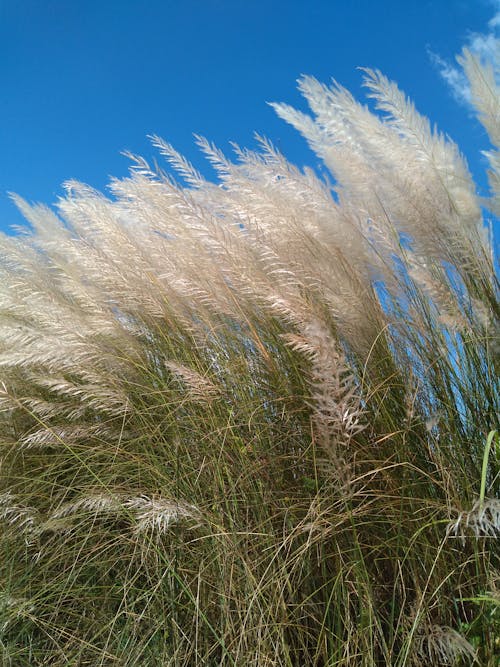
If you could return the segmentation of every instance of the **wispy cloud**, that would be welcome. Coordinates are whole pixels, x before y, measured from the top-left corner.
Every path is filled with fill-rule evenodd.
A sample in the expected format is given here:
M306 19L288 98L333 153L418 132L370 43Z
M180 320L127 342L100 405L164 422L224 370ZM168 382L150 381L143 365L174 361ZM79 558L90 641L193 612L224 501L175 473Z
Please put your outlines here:
M463 46L480 58L483 63L492 65L497 75L500 63L500 0L493 0L491 4L495 11L494 16L488 21L487 28L484 32L471 32ZM471 93L468 81L461 68L440 56L429 48L428 53L432 63L448 86L454 98L461 104L469 106L471 102Z
M456 66L447 61L437 54L429 49L428 52L431 61L438 71L441 76L448 85L453 96L458 103L469 105L471 101L471 93L468 81L463 71Z

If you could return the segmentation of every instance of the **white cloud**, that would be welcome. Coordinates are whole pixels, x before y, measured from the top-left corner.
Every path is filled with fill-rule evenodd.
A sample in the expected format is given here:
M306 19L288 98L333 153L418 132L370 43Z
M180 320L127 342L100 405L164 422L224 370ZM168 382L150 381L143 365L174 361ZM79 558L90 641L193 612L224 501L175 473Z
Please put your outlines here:
M492 4L494 7L496 11L495 15L490 20L488 23L490 30L494 30L500 26L500 0L493 0Z
M452 65L437 54L428 49L429 57L441 76L447 84L453 96L458 103L469 105L471 102L471 93L468 81L463 71L456 66Z
M482 58L482 59L495 65L497 63L499 54L499 41L498 36L500 32L500 13L497 15L498 23L492 32L484 34L472 34L469 43L470 49Z
M482 62L492 65L495 72L499 75L500 61L500 0L493 0L492 4L495 10L495 14L488 22L486 31L481 33L477 32L471 32L464 46L479 57ZM464 105L469 106L471 102L471 94L469 85L462 69L446 60L428 48L429 57L443 79L447 84L455 100Z

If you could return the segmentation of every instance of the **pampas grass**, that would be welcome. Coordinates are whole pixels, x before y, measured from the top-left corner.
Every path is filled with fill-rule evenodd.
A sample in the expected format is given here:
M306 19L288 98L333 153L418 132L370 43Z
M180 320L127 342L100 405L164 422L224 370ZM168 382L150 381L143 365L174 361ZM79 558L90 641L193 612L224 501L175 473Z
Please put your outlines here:
M300 131L332 172L333 186L289 164L270 142L260 138L260 153L237 148L234 162L201 137L197 142L218 174L218 183L207 182L171 145L154 136L153 141L173 172L163 172L135 155L129 178L111 181L110 197L72 181L56 211L15 198L31 227L0 241L0 367L1 473L0 648L3 665L328 666L497 665L500 624L497 605L500 453L498 439L499 301L491 240L485 230L488 215L456 145L432 129L398 88L377 71L365 70L365 83L376 110L361 105L341 86L326 87L308 76L299 83L313 116L277 103L276 112ZM494 145L499 137L499 93L492 74L466 52L462 58L480 116ZM492 210L496 211L499 177L497 154L491 151Z

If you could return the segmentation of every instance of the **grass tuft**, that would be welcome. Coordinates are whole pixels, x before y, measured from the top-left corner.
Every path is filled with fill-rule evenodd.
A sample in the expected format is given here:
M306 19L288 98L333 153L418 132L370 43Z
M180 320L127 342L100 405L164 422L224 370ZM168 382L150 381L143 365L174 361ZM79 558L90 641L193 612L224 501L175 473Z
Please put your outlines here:
M23 235L0 238L0 656L5 667L81 666L384 667L497 665L500 654L499 582L500 486L499 414L500 310L492 242L485 230L486 214L458 147L434 130L399 89L378 72L365 69L365 83L375 106L371 111L338 84L328 88L308 76L299 83L313 115L275 104L278 114L297 128L331 171L334 187L290 164L267 140L259 138L260 152L237 148L234 163L203 138L197 141L218 174L218 183L207 182L170 144L152 137L171 170L166 173L135 157L129 177L111 182L109 197L71 181L57 211L15 199L32 228ZM480 117L494 145L500 140L499 93L491 73L466 52L463 59ZM498 211L500 175L497 152L490 152L491 210Z

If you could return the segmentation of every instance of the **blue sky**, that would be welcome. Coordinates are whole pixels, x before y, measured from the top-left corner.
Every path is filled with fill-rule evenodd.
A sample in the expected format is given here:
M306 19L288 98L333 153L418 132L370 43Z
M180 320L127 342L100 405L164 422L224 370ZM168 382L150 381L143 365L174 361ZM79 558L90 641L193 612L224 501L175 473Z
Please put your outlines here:
M103 190L111 175L126 175L129 161L120 153L126 149L152 159L155 154L146 135L158 133L208 174L193 142L192 133L202 134L229 152L229 141L253 147L255 130L271 139L296 165L319 165L296 132L278 119L266 101L282 101L303 107L295 82L300 73L311 74L326 82L333 77L358 95L362 94L358 66L378 67L406 91L425 114L460 145L480 186L484 187L484 164L479 152L489 146L484 132L472 116L465 100L467 93L453 59L467 43L486 56L500 29L500 2L489 0L235 0L0 0L0 229L23 221L6 194L13 190L29 200L53 204L62 192L61 182L75 178Z

